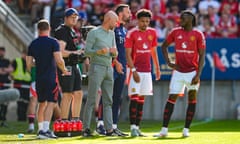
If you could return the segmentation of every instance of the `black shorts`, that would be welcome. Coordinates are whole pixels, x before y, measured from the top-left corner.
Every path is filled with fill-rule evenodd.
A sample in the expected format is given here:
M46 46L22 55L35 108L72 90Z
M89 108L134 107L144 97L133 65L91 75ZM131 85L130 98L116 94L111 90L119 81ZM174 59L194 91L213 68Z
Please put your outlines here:
M38 102L46 102L44 101L52 102L56 102L58 101L59 91L59 85L58 87L57 83L52 83L48 82L44 81L46 82L36 82L36 90L38 97Z
M62 76L62 74L60 70L58 70L58 75L59 81L61 88L61 89L63 93L66 92L71 92L81 90L82 83L81 80L81 76L79 68L76 66L67 66L67 68L71 71L71 75L66 76Z

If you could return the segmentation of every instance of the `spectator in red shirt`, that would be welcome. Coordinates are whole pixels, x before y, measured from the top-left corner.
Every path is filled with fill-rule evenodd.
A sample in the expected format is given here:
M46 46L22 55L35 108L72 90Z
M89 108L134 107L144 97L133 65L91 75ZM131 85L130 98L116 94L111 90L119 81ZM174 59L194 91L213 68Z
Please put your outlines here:
M217 26L216 25L216 30L219 36L220 37L231 38L235 38L237 37L237 33L238 29L236 17L235 16L231 14L231 6L229 5L225 5L223 10L221 14L220 20Z
M233 15L237 15L238 14L239 4L237 0L223 0L221 3L219 12L222 12L225 6L225 5L229 5L230 7L230 13Z
M180 20L180 16L179 9L178 5L174 4L172 6L171 4L170 11L170 12L166 14L166 18L171 19L173 19L177 27L179 24Z
M159 11L158 12L162 14L165 14L166 12L165 0L145 0L144 7L146 9L153 10L154 8L152 7L158 6L159 7Z
M208 15L206 16L204 16L203 19L202 28L203 26L203 33L205 37L206 38L215 38L216 37L216 33L215 28L212 21L210 19Z

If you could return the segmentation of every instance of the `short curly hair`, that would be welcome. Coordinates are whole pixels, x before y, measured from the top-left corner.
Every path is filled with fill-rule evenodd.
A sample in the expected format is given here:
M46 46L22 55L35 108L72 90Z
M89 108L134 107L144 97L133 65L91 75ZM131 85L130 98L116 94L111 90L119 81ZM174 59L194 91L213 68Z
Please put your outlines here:
M142 17L147 17L151 18L152 16L152 12L149 10L145 9L141 9L137 11L136 15L137 19L140 19Z

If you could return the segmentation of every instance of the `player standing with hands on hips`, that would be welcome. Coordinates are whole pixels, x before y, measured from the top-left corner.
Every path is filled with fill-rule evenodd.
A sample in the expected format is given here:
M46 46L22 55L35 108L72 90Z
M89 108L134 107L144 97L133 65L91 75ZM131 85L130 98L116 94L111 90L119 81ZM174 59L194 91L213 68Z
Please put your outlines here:
M152 79L151 70L151 58L152 58L156 73L156 80L160 80L160 71L158 58L157 51L157 35L154 29L149 27L150 22L152 15L151 11L144 9L140 9L136 14L138 22L138 26L128 31L126 38L125 44L126 52L127 64L131 70L130 79L128 90L128 93L131 99L129 109L131 129L131 136L135 137L136 136L145 136L141 132L139 127L142 117L143 112L144 96L153 95Z
M197 100L197 92L199 88L200 84L200 78L204 63L205 59L205 55L206 43L203 33L193 28L196 24L196 18L194 14L189 11L182 11L180 18L180 27L174 28L168 35L166 39L163 43L161 49L162 47L162 52L167 65L173 69L172 77L170 82L169 91L169 96L165 106L163 117L163 121L162 128L159 134L153 135L156 137L164 137L168 135L168 125L178 96L183 96L185 88L187 88L188 94L188 105L186 113L185 125L182 132L184 138L189 136L189 131L190 125L194 116ZM175 43L175 54L176 58L175 63L171 62L168 55L168 47L171 43Z

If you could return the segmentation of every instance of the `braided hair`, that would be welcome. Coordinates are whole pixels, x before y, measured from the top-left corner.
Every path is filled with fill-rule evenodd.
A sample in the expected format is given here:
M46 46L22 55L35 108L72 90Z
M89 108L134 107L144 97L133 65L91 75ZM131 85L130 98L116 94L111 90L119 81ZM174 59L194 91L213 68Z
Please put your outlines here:
M186 14L187 15L188 15L192 16L193 20L192 18L192 25L194 28L197 24L196 16L190 11L189 10L185 10L182 12L180 17L181 17Z

